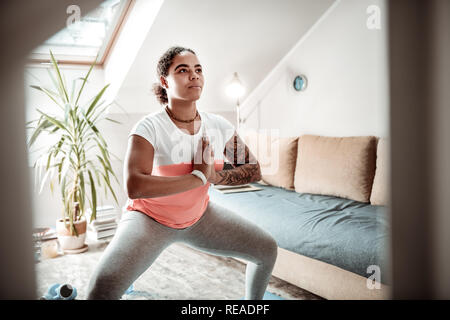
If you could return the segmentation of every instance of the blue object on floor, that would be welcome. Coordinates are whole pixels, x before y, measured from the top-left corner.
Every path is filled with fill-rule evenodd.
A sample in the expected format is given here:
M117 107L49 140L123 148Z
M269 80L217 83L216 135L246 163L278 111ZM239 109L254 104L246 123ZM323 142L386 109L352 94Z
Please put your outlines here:
M77 295L77 289L69 284L60 284L56 283L56 284L51 285L46 294L42 297L46 300L74 300Z
M263 300L287 300L277 295L271 293L267 291L265 291L263 298ZM244 297L239 300L243 300L246 298Z
M125 294L129 294L133 292L134 288L133 289L133 284L131 284L129 288L125 291Z
M263 300L285 300L285 299L279 296L274 294L267 291L266 291L263 297Z
M57 295L56 290L56 289L61 285L57 283L50 286L50 287L44 295L43 298L46 300L56 300Z

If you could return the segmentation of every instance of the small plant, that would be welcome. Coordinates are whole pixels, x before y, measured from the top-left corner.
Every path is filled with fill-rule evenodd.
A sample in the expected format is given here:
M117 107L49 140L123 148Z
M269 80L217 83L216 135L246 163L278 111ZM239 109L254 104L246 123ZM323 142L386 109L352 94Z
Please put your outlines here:
M46 94L55 109L54 113L46 113L36 108L40 115L38 119L27 122L27 129L34 129L27 144L30 149L42 132L46 132L50 135L56 137L57 143L49 147L40 156L33 166L36 171L36 165L40 162L39 169L45 168L45 175L41 183L40 193L46 181L50 176L50 187L53 195L54 184L53 177L57 171L57 179L61 192L63 204L62 217L73 236L78 235L73 223L82 219L88 204L92 212L90 222L96 219L97 197L99 188L104 187L106 197L107 191L107 186L118 205L117 198L111 186L110 174L118 182L110 162L110 153L106 142L97 128L96 124L102 119L120 123L105 116L105 112L109 106L100 101L109 84L105 85L84 107L79 105L81 95L96 61L93 62L84 78L78 78L73 81L70 95L65 79L51 51L50 52L53 73L49 72L53 85L51 89L33 85L31 87ZM82 81L81 86L75 96L77 82Z

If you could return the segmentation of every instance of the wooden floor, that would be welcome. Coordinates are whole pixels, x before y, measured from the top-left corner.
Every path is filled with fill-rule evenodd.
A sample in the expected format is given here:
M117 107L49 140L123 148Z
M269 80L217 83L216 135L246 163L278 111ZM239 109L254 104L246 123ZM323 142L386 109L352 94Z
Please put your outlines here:
M134 291L130 294L124 295L121 299L139 300L238 300L244 297L245 287L245 264L232 258L226 257L214 256L189 247L181 243L175 243L166 249L151 266L133 284ZM93 241L88 239L89 250L81 254L61 255L55 258L42 260L36 264L37 290L37 297L42 296L53 283L68 283L77 288L78 294L77 299L85 299L86 293L86 288L90 275L109 241ZM317 300L322 298L304 290L272 276L268 286L267 291L288 300Z

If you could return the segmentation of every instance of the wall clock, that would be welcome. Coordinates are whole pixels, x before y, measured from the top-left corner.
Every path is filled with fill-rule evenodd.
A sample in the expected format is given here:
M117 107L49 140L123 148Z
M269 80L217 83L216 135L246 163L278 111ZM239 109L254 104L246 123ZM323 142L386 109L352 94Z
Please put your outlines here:
M293 86L296 91L303 91L306 89L307 85L307 80L306 76L302 75L297 75L299 76L296 76L293 82Z

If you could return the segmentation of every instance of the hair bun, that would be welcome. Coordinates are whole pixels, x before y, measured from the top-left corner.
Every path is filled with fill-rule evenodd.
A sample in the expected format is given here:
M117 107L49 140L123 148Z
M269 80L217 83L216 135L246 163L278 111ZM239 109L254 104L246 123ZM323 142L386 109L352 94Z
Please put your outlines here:
M166 89L159 83L154 83L152 86L152 90L157 99L160 104L164 104L168 102L168 99Z

